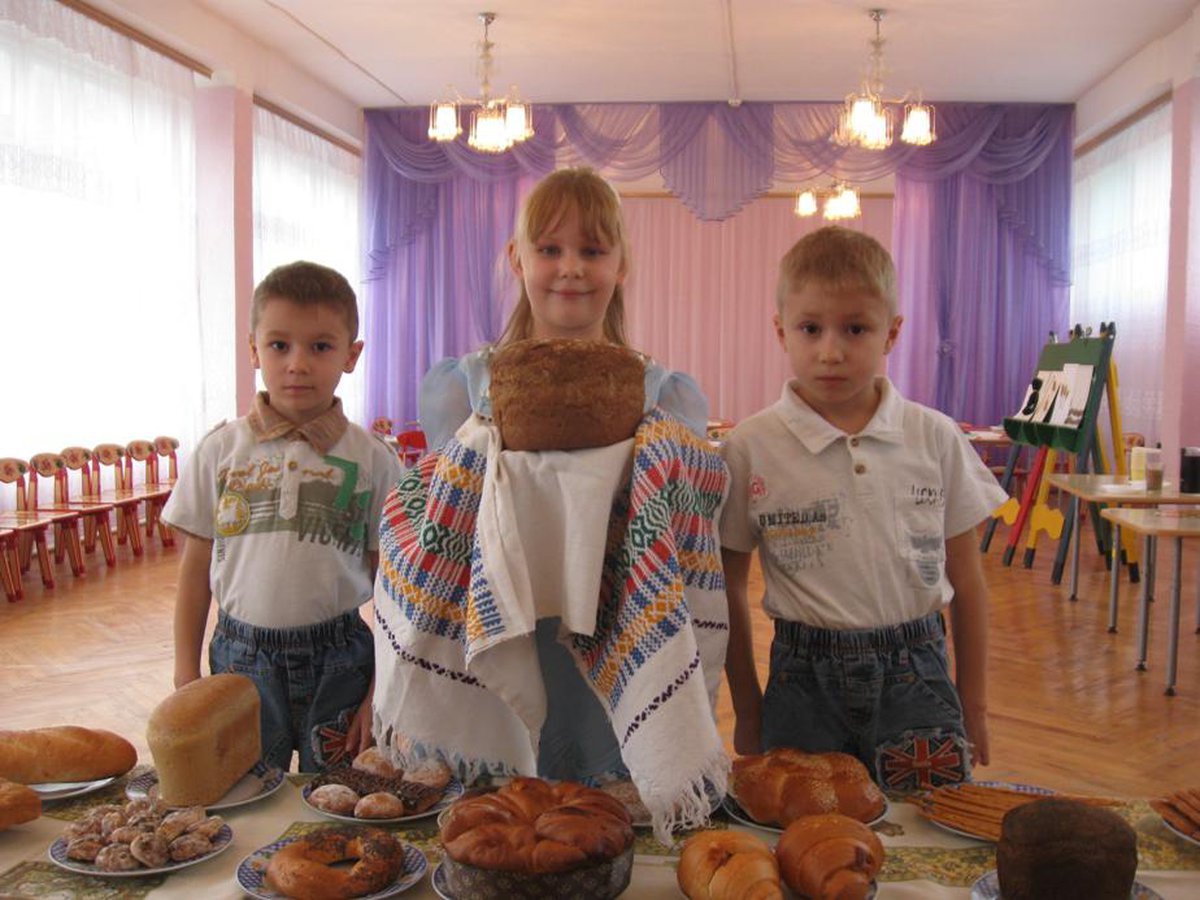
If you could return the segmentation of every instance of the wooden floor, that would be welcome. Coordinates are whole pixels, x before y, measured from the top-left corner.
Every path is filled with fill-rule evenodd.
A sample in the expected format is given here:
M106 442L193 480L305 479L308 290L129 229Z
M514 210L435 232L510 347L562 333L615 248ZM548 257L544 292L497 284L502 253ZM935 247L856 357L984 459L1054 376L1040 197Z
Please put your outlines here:
M1033 570L1000 566L1004 526L984 562L991 590L990 685L992 765L978 771L979 777L1030 782L1058 789L1133 797L1154 795L1170 787L1200 783L1200 638L1193 632L1198 558L1193 546L1184 555L1185 586L1177 697L1163 696L1171 550L1164 545L1148 672L1134 672L1135 586L1122 585L1119 634L1106 634L1107 577L1102 560L1085 551L1079 603L1067 602L1066 586L1053 587L1048 574L1054 547L1044 542ZM133 559L127 546L118 548L118 567L108 571L99 555L89 557L87 575L73 579L66 564L58 566L58 587L45 591L33 571L25 576L26 599L0 606L0 728L22 728L68 722L112 729L131 739L148 760L143 732L149 711L171 690L172 657L171 622L179 550L164 550L154 540L141 559ZM755 623L756 656L764 672L771 625L758 610ZM720 713L721 730L728 740L733 722L723 695Z

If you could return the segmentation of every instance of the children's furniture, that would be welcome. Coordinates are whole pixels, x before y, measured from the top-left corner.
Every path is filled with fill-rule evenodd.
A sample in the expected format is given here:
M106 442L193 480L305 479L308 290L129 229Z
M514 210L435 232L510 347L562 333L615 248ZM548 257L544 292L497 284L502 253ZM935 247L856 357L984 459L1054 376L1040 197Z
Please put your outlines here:
M34 548L36 549L40 572L44 586L52 589L55 583L46 534L55 524L76 519L78 514L74 512L41 512L30 510L26 479L30 467L22 460L12 457L0 459L0 483L11 484L15 487L15 511L0 513L0 527L13 533L6 540L10 547L15 538L17 554L15 578L16 596L9 596L10 600L21 599L20 575L30 567ZM71 558L73 569L77 575L82 573L82 562L77 543Z
M165 547L174 545L173 532L161 519L161 512L170 496L174 484L160 480L158 464L159 458L158 448L154 442L138 439L127 443L125 450L122 483L125 489L142 498L145 510L145 529L147 538L151 538L157 526L161 544ZM137 481L137 466L141 465L141 482Z
M414 465L427 450L427 440L423 431L418 428L413 428L401 432L395 436L397 450L403 464L407 467Z
M92 488L97 493L81 498L91 501L111 503L117 510L118 543L123 544L128 539L133 554L140 557L144 550L138 520L138 508L144 499L124 487L124 458L126 451L122 445L114 443L105 443L96 446L92 452ZM104 488L105 471L110 472L111 488Z
M107 566L115 566L115 552L110 514L115 508L113 504L99 501L99 488L93 488L92 461L93 455L91 449L72 445L61 452L64 467L55 480L55 504L69 508L78 508L84 512L83 548L89 553L93 552L98 539L101 546ZM71 484L73 472L78 474L78 490L73 489Z
M47 513L62 512L77 514L76 518L62 520L54 525L56 561L61 561L65 552L78 558L78 571L82 572L84 568L80 545L78 526L82 520L89 553L94 547L94 535L100 530L108 531L111 504L79 502L73 503L68 500L67 480L69 471L64 457L61 453L44 452L34 455L30 460L29 508L33 510ZM49 502L42 502L38 478L50 483L52 496ZM115 566L115 555L112 551L111 534L106 543L104 539L106 566Z
M22 598L21 575L17 545L17 532L7 528L0 528L0 580L9 602L13 602Z

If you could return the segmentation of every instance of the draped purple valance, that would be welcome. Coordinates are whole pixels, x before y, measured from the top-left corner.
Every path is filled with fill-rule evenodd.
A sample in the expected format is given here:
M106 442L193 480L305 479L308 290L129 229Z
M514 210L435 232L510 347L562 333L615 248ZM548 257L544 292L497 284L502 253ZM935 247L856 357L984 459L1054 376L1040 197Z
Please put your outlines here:
M897 143L883 152L843 148L829 142L840 103L744 103L736 107L720 103L537 105L535 137L500 156L474 152L462 141L440 145L427 139L427 108L367 110L365 220L368 412L415 419L417 384L430 364L498 337L511 288L498 265L522 195L535 180L561 165L591 164L620 182L660 174L668 190L701 220L727 219L778 182L815 182L835 176L859 183L895 174L896 188L892 249L898 261L905 329L892 362L892 375L907 394L961 419L993 423L1018 401L1048 331L1066 331L1066 290L1069 280L1072 107L1065 105L937 104L939 140L925 148Z

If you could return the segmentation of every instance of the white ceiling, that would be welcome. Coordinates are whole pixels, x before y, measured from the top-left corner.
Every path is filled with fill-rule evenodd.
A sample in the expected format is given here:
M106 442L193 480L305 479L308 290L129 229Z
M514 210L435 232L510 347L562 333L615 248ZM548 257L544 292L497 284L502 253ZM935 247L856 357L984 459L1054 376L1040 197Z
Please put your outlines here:
M868 0L440 0L200 0L199 4L362 107L426 104L452 88L469 97L477 94L476 45L483 32L476 14L486 8L498 13L490 35L496 46L495 86L503 90L515 82L532 102L728 100L837 100L857 85L864 72L873 25L867 14ZM992 0L884 0L885 94L897 96L917 87L931 100L1071 102L1141 48L1183 24L1197 0Z

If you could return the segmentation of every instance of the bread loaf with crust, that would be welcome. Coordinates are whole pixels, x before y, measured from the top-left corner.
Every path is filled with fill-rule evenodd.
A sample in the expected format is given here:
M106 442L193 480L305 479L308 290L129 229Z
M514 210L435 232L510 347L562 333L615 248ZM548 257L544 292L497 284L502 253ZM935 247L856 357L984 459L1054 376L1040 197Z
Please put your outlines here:
M22 784L0 779L0 830L37 819L41 814L41 798L34 790Z
M70 725L61 725L27 730L0 731L0 777L23 784L54 782L84 782L122 774L136 765L137 753L132 743L110 731Z
M811 900L863 900L870 894L872 881L883 866L884 849L877 835L862 822L835 813L801 817L787 827L776 846L776 852L783 880L792 891Z
M162 701L150 715L146 737L158 774L160 797L170 806L202 806L216 802L260 760L261 753L260 700L255 684L247 677L231 673L222 673L198 679L179 689Z
M857 758L844 753L809 753L791 748L776 748L766 753L742 757L734 761L729 791L750 817L757 822L785 827L802 816L837 812L863 822L872 821L886 809L886 798L872 780L866 768Z
M633 437L644 411L645 387L645 364L641 356L628 348L595 341L563 339L528 339L507 344L494 353L489 364L491 405L494 419L500 431L504 449L521 451L570 450L607 446Z
M784 900L778 863L770 847L760 838L744 831L699 831L688 839L682 850L677 871L677 880L680 888L690 900Z

